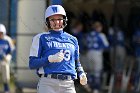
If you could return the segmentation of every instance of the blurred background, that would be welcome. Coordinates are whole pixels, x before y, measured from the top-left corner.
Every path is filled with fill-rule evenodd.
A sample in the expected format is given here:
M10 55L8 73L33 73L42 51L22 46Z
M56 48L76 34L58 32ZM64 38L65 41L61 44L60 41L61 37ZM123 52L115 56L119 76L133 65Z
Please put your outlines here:
M33 36L41 32L45 31L44 17L45 9L50 5L54 4L58 4L62 5L65 9L67 14L68 19L67 26L65 29L65 31L77 37L79 42L80 50L80 56L81 62L84 68L87 73L88 79L88 85L82 87L77 80L75 82L77 93L140 93L140 32L140 0L0 0L0 22L6 26L7 31L7 35L11 37L16 47L12 55L13 56L12 60L10 64L11 72L11 80L10 87L11 93L36 93L36 89L38 78L35 71L28 68L28 63L29 51L31 44ZM95 31L99 29L100 33L104 34L105 38L101 41L109 42L107 46L98 44L99 43L95 41L97 37L93 35L94 30ZM0 85L0 91L2 91L2 85ZM98 46L98 49L94 47L94 46ZM98 92L93 91L97 90ZM100 54L97 52L101 52Z

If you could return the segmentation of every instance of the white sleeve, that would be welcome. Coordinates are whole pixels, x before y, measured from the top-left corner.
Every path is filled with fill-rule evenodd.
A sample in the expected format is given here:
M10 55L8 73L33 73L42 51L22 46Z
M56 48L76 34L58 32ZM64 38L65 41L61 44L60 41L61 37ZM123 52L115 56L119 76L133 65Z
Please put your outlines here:
M15 46L13 42L12 38L8 37L10 36L5 35L4 38L4 39L8 41L10 46L12 52L15 48Z
M109 43L106 36L104 35L106 34L101 33L100 35L102 40L105 47L108 47L109 45Z
M40 43L40 36L42 35L37 35L33 38L32 43L30 50L30 56L33 56L38 57L38 54L40 50L39 47L40 49L39 41Z

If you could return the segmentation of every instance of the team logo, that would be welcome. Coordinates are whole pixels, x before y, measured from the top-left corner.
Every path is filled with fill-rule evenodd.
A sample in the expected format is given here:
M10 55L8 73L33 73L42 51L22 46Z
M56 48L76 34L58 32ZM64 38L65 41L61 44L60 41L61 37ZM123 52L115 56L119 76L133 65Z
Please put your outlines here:
M50 41L54 39L54 37L51 37L49 36L44 38L48 41Z
M66 37L62 37L62 38L65 42L66 39L66 41L70 39Z
M52 7L53 12L56 13L57 11L57 7Z

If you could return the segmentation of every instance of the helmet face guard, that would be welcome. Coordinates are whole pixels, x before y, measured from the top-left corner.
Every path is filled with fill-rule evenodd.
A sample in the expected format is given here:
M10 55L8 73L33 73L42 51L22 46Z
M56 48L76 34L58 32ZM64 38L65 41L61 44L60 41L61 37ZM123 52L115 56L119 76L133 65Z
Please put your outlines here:
M63 15L63 26L60 28L64 28L67 24L67 20L68 20L66 16L66 13L64 9L61 5L53 5L49 6L46 10L45 15L45 23L49 29L52 29L50 25L49 17L55 15L59 14L62 15Z
M63 26L60 28L65 28L67 25L67 19L68 21L67 17L63 16ZM51 29L51 27L49 19L50 18L46 18L46 19L45 23L48 28Z

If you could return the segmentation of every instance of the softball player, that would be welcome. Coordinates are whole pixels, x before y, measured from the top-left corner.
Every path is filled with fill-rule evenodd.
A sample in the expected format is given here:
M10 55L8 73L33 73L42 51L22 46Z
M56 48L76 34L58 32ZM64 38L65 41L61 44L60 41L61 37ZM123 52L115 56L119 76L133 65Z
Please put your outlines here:
M140 91L140 28L139 28L134 32L133 37L133 43L135 51L136 61L135 65L136 63L135 75L135 79L134 77L135 81L134 79L134 85L135 89L134 87L134 93L139 93Z
M88 63L90 74L94 76L89 78L93 78L93 82L88 82L91 83L91 87L94 89L93 93L99 93L100 88L101 84L100 78L101 80L101 74L103 67L103 51L105 47L106 49L109 45L108 41L105 35L105 34L102 33L101 30L102 32L102 27L103 27L101 23L102 22L97 21L92 24L93 32L92 30L89 34L88 32L87 39L87 49L88 47L87 57L89 61L88 62L90 63Z
M9 93L9 83L8 85L10 78L10 69L9 64L12 57L11 54L11 51L12 53L11 48L9 42L6 40L5 40L4 36L5 38L6 33L6 29L4 25L2 24L0 24L0 70L2 74L2 80L4 85L4 89L5 93Z
M114 63L115 68L115 72L121 75L122 74L125 63L125 58L126 54L125 49L125 39L124 32L118 27L116 27L112 28L112 26L109 30L109 34L108 37L111 45L110 46L110 52L111 62L113 62L113 59L112 59L115 52L115 64ZM115 51L114 50L115 48Z
M29 62L29 67L32 69L36 69L37 71L37 73L40 78L39 82L38 83L38 88L37 86L38 93L76 93L73 80L77 78L77 74L80 79L80 83L83 85L87 84L87 80L86 75L80 63L79 58L79 48L77 40L75 37L63 31L63 29L66 25L67 18L66 15L64 8L60 5L51 5L46 9L45 16L45 22L49 30L48 32L44 32L39 34L34 37L32 43L30 51Z

